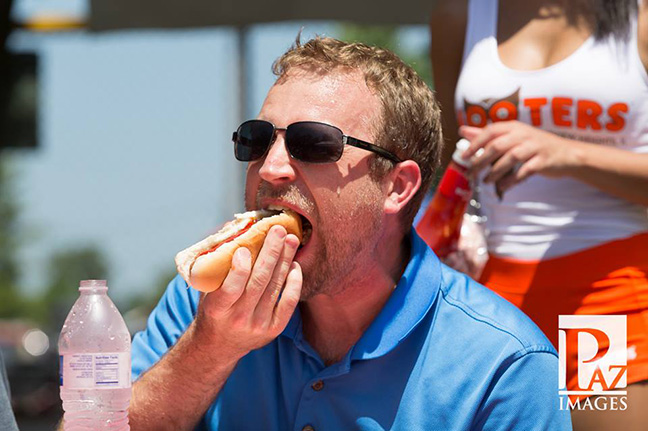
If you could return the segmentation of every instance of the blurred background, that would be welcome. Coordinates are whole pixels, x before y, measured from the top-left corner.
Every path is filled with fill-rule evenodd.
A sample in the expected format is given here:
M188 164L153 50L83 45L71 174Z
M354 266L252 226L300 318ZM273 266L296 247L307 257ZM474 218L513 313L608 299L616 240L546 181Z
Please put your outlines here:
M173 258L177 252L207 235L242 209L243 165L234 161L229 137L242 120L255 116L274 80L270 64L293 43L301 28L303 41L317 34L371 43L393 49L431 83L428 49L427 10L413 1L371 2L369 7L353 6L337 0L311 6L295 2L244 2L193 0L177 3L167 0L131 2L124 0L2 0L0 31L0 267L0 342L11 385L14 410L21 430L51 430L60 417L57 341L61 326L78 293L79 279L108 279L109 292L133 333L143 328L146 317L175 273Z

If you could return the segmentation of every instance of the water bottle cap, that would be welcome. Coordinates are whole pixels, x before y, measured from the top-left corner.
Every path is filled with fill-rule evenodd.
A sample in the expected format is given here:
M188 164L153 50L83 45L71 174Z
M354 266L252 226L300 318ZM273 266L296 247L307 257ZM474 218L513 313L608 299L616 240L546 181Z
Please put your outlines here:
M79 290L96 290L98 289L103 290L107 290L108 288L106 280L82 280L79 286Z
M469 168L471 164L470 160L462 158L463 152L469 148L470 144L469 140L464 139L460 139L456 144L456 148L452 156L452 160L456 163L462 166Z

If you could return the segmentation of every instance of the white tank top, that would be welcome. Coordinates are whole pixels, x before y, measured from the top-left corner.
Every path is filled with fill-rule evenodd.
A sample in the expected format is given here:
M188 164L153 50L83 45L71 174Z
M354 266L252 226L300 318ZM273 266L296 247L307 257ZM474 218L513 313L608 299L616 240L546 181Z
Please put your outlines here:
M633 27L627 44L612 37L598 42L592 36L567 58L546 68L530 71L513 70L503 64L498 56L497 30L498 0L470 0L462 69L455 92L455 103L459 124L482 126L493 121L515 119L567 138L615 147L639 153L648 153L648 77L638 54L636 22ZM540 175L534 175L506 192L502 201L498 200L492 184L481 184L480 198L486 221L488 247L490 252L498 256L529 260L561 256L617 239L648 231L648 216L646 208L603 192L582 182L569 178L550 179Z

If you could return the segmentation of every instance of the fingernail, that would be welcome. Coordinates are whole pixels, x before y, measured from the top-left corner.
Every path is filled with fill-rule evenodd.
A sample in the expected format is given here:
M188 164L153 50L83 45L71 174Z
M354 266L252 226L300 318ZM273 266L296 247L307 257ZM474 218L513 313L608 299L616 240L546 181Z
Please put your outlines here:
M278 239L283 239L286 235L287 234L285 230L281 227L277 226L278 227L273 227L274 231L275 231L274 234Z
M291 271L291 272L295 270L301 270L301 268L298 262L297 261L293 261L291 264L289 271Z
M293 234L289 234L286 238L286 244L287 244L292 247L296 248L298 247L300 242L298 237Z
M236 252L236 258L239 264L246 262L251 258L251 254L249 250L245 247L239 247Z
M503 198L503 194L504 192L498 184L496 184L495 187L496 194L498 198L499 202L502 202Z

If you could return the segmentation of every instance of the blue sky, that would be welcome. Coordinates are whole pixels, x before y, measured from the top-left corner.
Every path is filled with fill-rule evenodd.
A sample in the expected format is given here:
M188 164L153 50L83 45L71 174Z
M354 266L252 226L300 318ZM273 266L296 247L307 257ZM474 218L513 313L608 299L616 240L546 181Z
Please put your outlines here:
M111 271L109 283L113 297L122 299L153 286L162 273L172 269L175 254L230 218L242 205L242 166L233 159L230 137L239 122L238 71L236 33L229 28L182 31L117 32L98 35L78 32L40 37L17 35L12 42L16 48L35 48L39 53L40 145L37 150L10 153L17 179L16 187L23 210L20 224L29 241L20 253L24 284L29 293L38 292L45 284L47 258L54 250L96 244L107 254ZM273 79L270 69L273 60L292 44L299 29L304 26L303 39L316 34L336 35L334 23L288 23L253 27L248 38L248 118L256 114ZM49 1L23 0L16 3L16 16L26 16L45 7L82 14L87 8L85 1ZM412 46L426 42L427 34L424 28L410 28L402 33L404 43Z

